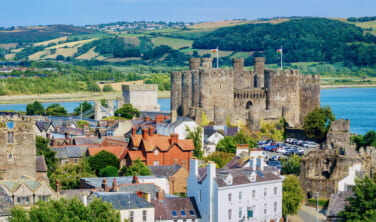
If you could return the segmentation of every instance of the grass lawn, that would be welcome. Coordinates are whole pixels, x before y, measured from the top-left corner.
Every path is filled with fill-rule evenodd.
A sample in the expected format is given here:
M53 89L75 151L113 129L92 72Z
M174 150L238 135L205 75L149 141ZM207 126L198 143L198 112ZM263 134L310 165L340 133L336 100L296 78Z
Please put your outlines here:
M162 37L157 37L152 39L153 42L156 47L162 45L167 45L174 49L178 49L184 47L192 47L193 40L188 40L176 38Z

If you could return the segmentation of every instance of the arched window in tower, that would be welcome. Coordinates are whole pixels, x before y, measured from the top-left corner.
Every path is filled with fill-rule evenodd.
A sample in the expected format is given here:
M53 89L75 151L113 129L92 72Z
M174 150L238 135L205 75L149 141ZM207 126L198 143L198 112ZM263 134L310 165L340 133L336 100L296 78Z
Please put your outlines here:
M246 104L246 109L252 108L250 107L253 105L251 101L248 101Z
M9 160L13 160L13 155L11 154L9 154L8 157Z

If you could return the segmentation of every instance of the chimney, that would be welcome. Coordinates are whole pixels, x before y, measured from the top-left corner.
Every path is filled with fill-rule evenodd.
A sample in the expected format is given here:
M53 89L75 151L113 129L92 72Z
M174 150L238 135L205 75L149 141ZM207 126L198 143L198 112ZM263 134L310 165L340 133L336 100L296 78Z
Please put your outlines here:
M176 133L172 133L171 136L171 144L178 143L178 139L179 135Z
M104 180L103 178L102 187L104 190L104 192L107 192L108 190L106 178Z
M154 136L154 129L151 125L149 128L149 133L150 137Z
M135 174L132 179L132 184L138 184L139 182L138 178Z
M163 201L164 197L163 195L163 191L159 190L161 191L157 191L156 195L158 200L159 201Z
M150 121L150 117L144 117L144 121Z
M151 202L151 197L150 193L144 193L144 197L146 201Z
M254 170L256 170L256 158L253 156L251 156L249 160L250 160L250 167Z
M87 196L84 192L84 194L82 194L82 202L84 206L87 206L88 205L87 200Z
M118 192L117 181L116 183L116 178L114 178L113 183L113 192Z
M260 155L257 159L257 167L259 167L262 172L264 169L264 160Z
M215 162L211 161L208 161L207 166L207 175L210 180L214 179L215 177L216 179L216 166Z
M69 138L69 137L68 133L65 133L65 139L68 140Z
M89 135L90 134L89 125L85 124L84 127L84 129L83 130L85 135Z
M188 165L188 161L181 161L181 167L188 171L189 170Z
M243 152L249 153L247 152L249 151L248 144L237 144L236 151L236 156L238 156Z
M136 127L132 127L132 136L135 136L136 134Z
M175 122L177 119L177 111L175 110L171 110L171 123Z
M157 124L163 122L164 120L164 116L162 115L156 115L155 119L155 123Z
M60 183L58 179L56 182L56 191L59 195L60 193Z
M148 128L143 128L142 131L142 136L143 140L148 140Z

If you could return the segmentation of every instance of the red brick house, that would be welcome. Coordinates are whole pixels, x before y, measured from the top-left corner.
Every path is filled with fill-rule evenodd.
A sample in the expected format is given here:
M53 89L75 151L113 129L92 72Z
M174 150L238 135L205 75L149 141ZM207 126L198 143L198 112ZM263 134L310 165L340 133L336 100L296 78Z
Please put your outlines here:
M180 165L185 162L189 164L189 160L193 157L193 152L195 148L192 139L178 139L178 134L171 134L171 136L167 136L155 135L153 132L153 127L148 128L144 128L142 135L135 135L135 129L132 129L132 135L128 144L128 152L125 157L126 161L126 166L130 166L135 159L139 158L148 166L164 166L177 164Z

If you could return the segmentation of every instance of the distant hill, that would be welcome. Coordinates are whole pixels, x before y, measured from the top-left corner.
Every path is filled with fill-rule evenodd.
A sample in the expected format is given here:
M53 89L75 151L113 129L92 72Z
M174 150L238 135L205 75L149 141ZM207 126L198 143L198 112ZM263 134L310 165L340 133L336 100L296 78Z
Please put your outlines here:
M361 28L351 24L332 19L318 18L303 18L301 19L293 19L282 23L276 24L265 23L263 24L247 24L217 29L197 39L193 42L193 48L198 49L210 49L218 47L223 50L240 51L254 51L266 57L268 63L274 63L278 61L279 56L275 51L283 46L283 51L284 61L289 62L307 62L314 61L341 62L345 61L359 65L372 65L376 63L376 52L371 52L376 49L376 37L367 33Z
M89 34L97 32L97 31L87 29L70 25L52 25L48 26L24 27L4 30L0 30L0 43L17 43L22 44L35 43L49 40L64 36L76 35L81 34Z

